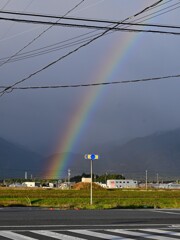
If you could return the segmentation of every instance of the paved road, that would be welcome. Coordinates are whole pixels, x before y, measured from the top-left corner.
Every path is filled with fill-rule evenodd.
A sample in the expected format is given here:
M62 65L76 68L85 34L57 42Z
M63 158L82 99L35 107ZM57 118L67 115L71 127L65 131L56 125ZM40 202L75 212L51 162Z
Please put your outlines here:
M137 210L94 210L90 211L86 210L55 210L49 209L27 208L0 208L0 240L10 239L17 240L47 240L60 239L65 240L86 239L90 240L101 239L146 239L154 239L163 240L180 239L180 210L158 210L154 209L148 210L149 209Z

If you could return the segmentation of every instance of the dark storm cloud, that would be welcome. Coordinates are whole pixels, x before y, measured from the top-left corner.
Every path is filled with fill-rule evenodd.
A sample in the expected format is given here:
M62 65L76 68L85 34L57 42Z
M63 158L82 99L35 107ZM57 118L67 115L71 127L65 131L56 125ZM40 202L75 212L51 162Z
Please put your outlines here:
M91 145L104 142L128 139L162 130L180 127L179 94L179 80L165 80L165 81L108 86L104 87L94 105L94 109L91 118L79 141L79 149L86 145ZM53 151L55 145L66 127L67 122L73 118L78 108L82 103L89 92L89 88L79 89L39 90L29 91L17 90L3 96L0 100L1 115L0 120L0 136L18 142L38 151ZM175 74L179 74L179 37L173 36L146 34L140 34L133 43L123 61L123 69L120 62L113 74L113 80L125 80L142 78ZM103 69L102 63L107 56L107 49L112 48L118 33L102 38L90 45L28 80L24 85L39 85L83 83L89 82L94 74L101 68ZM87 1L70 15L94 18L99 18L115 20L121 20L137 12L146 6L144 0L130 4L128 0L98 1ZM43 31L46 27L6 22L0 22L1 31L0 46L2 57L10 56ZM37 70L70 50L65 49L61 51L56 51L50 54L4 65L1 69L1 85L13 83ZM63 14L72 8L72 1L51 1L45 0L24 2L19 0L9 2L5 9L16 11L23 11L29 3L27 11L47 14ZM59 28L52 29L35 42L26 50L32 50L89 32L87 30ZM160 16L150 21L162 24L179 24L179 11L173 11L165 15ZM7 1L0 4L0 9ZM75 5L80 1L73 1ZM147 5L153 2L148 1Z

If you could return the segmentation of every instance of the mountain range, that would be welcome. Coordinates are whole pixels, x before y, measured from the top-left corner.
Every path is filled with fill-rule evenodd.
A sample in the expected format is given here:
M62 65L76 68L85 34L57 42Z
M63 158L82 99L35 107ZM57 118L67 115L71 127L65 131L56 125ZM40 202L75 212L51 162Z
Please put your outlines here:
M180 129L176 129L176 130L164 132L156 133L149 136L134 139L121 146L116 145L116 146L111 148L107 153L108 158L112 160L112 165L113 169L119 169L120 172L125 173L125 175L129 174L131 176L140 176L145 174L146 169L149 173L149 175L153 175L158 174L162 176L166 179L169 177L176 176L176 177L180 175ZM105 162L111 163L111 161L107 161ZM109 168L112 166L109 164Z
M122 145L118 144L118 141L114 143L109 142L107 145L99 145L89 149L89 153L94 153L99 154L99 159L94 161L93 168L95 173L100 174L113 172L122 174L129 177L138 178L142 177L147 170L149 175L159 174L165 178L172 177L176 177L180 175L180 129L176 129L174 130L156 133L148 136L136 138ZM10 142L1 138L0 139L0 178L5 177L23 177L25 171L34 175L40 175L41 172L47 159L29 150L22 146ZM84 153L68 153L69 161L67 164L67 168L71 169L71 175L80 174L84 172L88 173L90 170L90 162L84 158ZM65 171L63 175L68 175ZM48 157L52 159L52 156Z
M34 178L38 172L39 175L39 171L36 171L42 168L43 158L43 157L36 153L29 150L25 147L15 143L10 142L2 138L0 138L0 179L5 178L21 178L25 177L25 173L26 171L28 175L29 173L28 179L32 175Z

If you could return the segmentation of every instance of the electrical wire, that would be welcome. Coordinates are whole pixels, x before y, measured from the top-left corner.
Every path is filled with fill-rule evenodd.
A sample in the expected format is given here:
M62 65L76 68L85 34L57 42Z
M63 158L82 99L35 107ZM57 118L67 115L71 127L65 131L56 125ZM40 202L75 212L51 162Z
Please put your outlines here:
M7 1L1 9L3 10L11 1L12 0L7 0Z
M38 56L49 53L55 51L60 50L66 48L70 48L68 47L74 46L78 44L77 40L76 42L72 43L69 46L68 44L64 46L57 48L53 48L46 51L41 51L38 53L32 54L32 55L28 53L32 52L37 51L42 49L31 50L33 51L23 53L22 52L22 55L26 55L26 53L28 54L27 57L21 57L15 58L13 57L9 62L19 61L20 60L24 60L24 59ZM102 22L114 24L118 22L113 21L89 19L82 19L79 18L76 20L93 21ZM75 20L75 18L66 17L60 16L54 16L48 15L36 14L36 16L54 17L60 18L62 19ZM124 24L128 26L128 25L132 25L134 23L138 21L136 20L135 20L131 22L122 23L120 24ZM151 9L153 9L165 4L174 0L169 0L168 2L162 3L157 6L152 7ZM19 14L24 15L24 13L18 12L12 14ZM6 60L10 57L5 57L7 58L0 59L0 61ZM78 43L83 43L84 41L84 39L83 39ZM173 28L178 28L178 26L171 26ZM33 15L30 13L26 13L26 15ZM54 46L61 43L61 42L54 44ZM142 22L138 23L137 24L141 25L140 23L144 22L145 21L140 21ZM7 11L3 11L3 13L7 13ZM161 25L160 27L167 27L165 26ZM21 54L17 54L16 56L20 56ZM139 19L142 19L146 17L146 16L143 17ZM97 34L98 35L93 35L92 37L99 35ZM143 25L146 26L148 25L142 24L143 27ZM48 49L51 46L47 46ZM8 13L10 13L9 10ZM109 34L111 33L106 33ZM65 40L68 41L70 40ZM154 18L153 16L152 18ZM156 24L155 26L157 26ZM94 30L93 32L95 32ZM89 32L88 34L90 34ZM44 48L46 48L45 46Z
M116 21L107 20L97 19L90 19L82 18L72 17L60 16L44 14L27 13L21 12L4 11L0 11L0 13L13 15L22 16L36 17L45 18L49 18L65 20L82 21L94 22L103 23L107 23L115 24L118 22ZM155 12L142 17L138 19L135 20L137 21L141 19L145 19L143 18L148 17L155 14L163 11L173 6L180 5L180 3L177 3L162 9ZM177 8L172 8L174 9L170 9L168 12L173 10ZM133 22L131 23L121 23L124 24L132 24ZM156 7L152 7L152 9L157 8L157 5ZM167 2L162 4L161 5L167 4ZM55 23L57 22L51 22L51 24ZM166 11L161 14L167 13ZM159 4L158 8L160 6ZM158 15L157 15L155 16L160 16ZM42 23L44 22L42 21L41 21ZM12 19L11 17L10 19Z
M1 97L6 93L10 91L13 91L13 87L14 87L19 84L24 82L32 77L48 68L53 65L65 58L76 52L82 48L90 44L103 36L111 30L107 30L92 39L86 43L85 43L73 50L64 55L48 64L36 71L32 73L28 76L20 80L15 82L15 83L10 86L6 87L3 91L0 92L0 97ZM156 6L164 0L160 0L155 3L145 8L141 11L136 13L135 15L128 17L122 21L117 24L115 24L114 28L118 27L121 23L133 19L131 18L136 18L134 17L138 16L147 11L153 7Z
M46 47L38 49L29 51L30 52L21 53L23 54L18 54L19 57L15 58L8 62L12 62L26 59L27 58L34 57L54 51L66 48L67 47L75 46L77 44L84 42L84 39L80 40L82 41L77 42L77 41L70 44L66 44L61 47L52 48L51 50L43 51L38 52L40 53L30 54L29 54L37 51L46 48ZM129 22L125 22L127 23L122 23L122 25L133 26L133 25L138 26L146 26L150 27L150 26L154 27L163 28L168 28L179 29L180 27L180 26L165 25L157 24L145 24ZM114 24L118 23L116 21L112 21L95 19L76 18L69 17L65 17L59 16L59 18L62 17L60 18L71 20L85 21L92 22L105 23ZM1 58L0 61L3 61L7 59L8 58ZM54 46L58 44L58 43L53 45L47 46L48 49L50 46ZM20 57L21 55L23 57ZM64 40L67 41L69 40ZM53 22L52 24L54 24ZM86 27L85 25L84 27ZM49 23L50 25L50 22Z
M0 20L4 20L29 23L38 24L46 24L56 26L71 27L82 28L95 29L100 30L117 31L134 32L144 32L159 33L170 34L179 35L180 33L176 32L165 31L147 30L142 30L136 29L111 27L104 26L90 25L80 24L76 24L70 23L72 24L66 23L57 23L41 21L30 20L20 19L2 18L0 16ZM142 25L147 26L151 26L150 24L133 24L129 23L128 25L133 25L140 26ZM178 26L172 26L167 27L167 25L164 27L169 28L173 28L180 29L180 27ZM154 24L153 26L159 27L163 28L164 26ZM123 24L125 24L124 22Z
M19 54L14 58L9 61L9 63L12 62L18 61L26 59L33 57L39 56L45 54L59 50L75 46L83 43L89 40L98 35L97 33L88 37L85 37L85 36L86 36L92 33L92 32L89 33L83 34L76 37L74 37L70 39L59 42L55 44L49 45L48 46L33 50L31 50L31 51ZM3 61L7 59L8 58L2 58L0 61ZM93 31L93 32L97 32L95 31L97 30ZM84 35L84 38L81 37L83 37Z
M15 87L11 87L10 91L15 90L27 90L44 89L51 89L68 88L72 88L89 87L93 87L102 86L113 85L122 84L137 83L142 82L155 81L168 79L173 78L180 78L180 74L176 74L178 75L171 75L155 77L152 77L140 79L136 79L128 80L118 81L104 82L94 83L78 84L60 85L39 86L31 86ZM9 87L8 86L0 86L0 89L4 89Z
M83 24L65 23L58 22L42 21L36 20L22 19L12 18L0 17L0 20L19 22L26 23L34 24L38 24L58 26L63 26L68 27L68 26L72 27L87 28L103 29L104 30L110 29L110 28L110 27L105 26L91 25ZM180 29L180 26L160 24L147 24L137 23L125 22L120 25L134 26L145 27L168 28L173 29ZM93 20L87 19L83 19L73 18L74 20L83 21L97 22L101 23L118 24L118 22L114 21ZM123 29L121 28L116 28L112 27L111 29L114 30Z
M2 37L1 35L1 39L3 39L13 27L15 24L16 23L12 23L11 26L10 26L7 28L5 34L4 32ZM31 4L32 4L34 0L31 0L26 6L23 10L23 12L28 9Z
M43 31L37 36L22 48L10 57L4 62L0 64L0 68L1 67L4 65L14 57L17 55L32 44L33 43L43 35L53 27L53 25L50 26ZM73 11L82 4L85 0L82 0L71 9L66 13L65 12L64 17ZM62 19L59 19L55 22L57 23Z
M180 6L178 7L173 8L169 10L165 11L164 10L165 10L177 5L180 5L179 1L178 3L172 5L165 8L159 10L153 13L146 15L148 16L145 16L149 18L142 17L138 19L137 20L137 21L143 19L145 19L142 21L146 21L154 18L155 17L157 17L173 11L179 8L180 8ZM162 13L158 14L155 13L160 13L158 12L162 12ZM151 16L153 17L149 17L150 16ZM164 11L164 12L163 12L162 11ZM153 16L154 15L156 16Z

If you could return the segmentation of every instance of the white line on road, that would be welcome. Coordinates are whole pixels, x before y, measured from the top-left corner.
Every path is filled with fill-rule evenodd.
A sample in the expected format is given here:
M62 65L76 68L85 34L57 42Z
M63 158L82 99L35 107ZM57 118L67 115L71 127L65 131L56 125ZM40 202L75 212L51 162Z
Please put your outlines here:
M160 213L169 214L180 215L180 211L179 213L177 212L172 212L159 210L154 210L151 212L156 212Z
M112 239L117 240L123 239L134 240L130 238L126 238L118 236L107 234L95 232L87 230L70 230L68 231L72 232L85 235L96 237L104 239L107 239L114 240Z
M138 229L140 230L144 230L148 232L153 232L162 234L166 234L176 236L180 236L180 232L173 232L168 230L154 229Z
M20 234L9 231L0 231L0 236L1 236L14 240L39 240L37 239L26 236L20 235Z
M128 230L130 231L125 230L115 229L108 229L110 230L106 230L108 231L116 233L123 234L135 237L140 237L153 239L158 240L176 240L173 238L163 236L150 234L145 232L144 233ZM153 229L154 230L153 228L151 232L153 233ZM143 231L145 230L144 228ZM138 230L140 230L139 228Z
M170 227L175 228L180 228L180 224L174 224L168 227L172 228Z
M58 233L52 231L38 230L40 231L36 230L38 231L30 231L30 232L41 235L54 238L56 239L71 240L85 240L84 238L80 238L66 235Z

